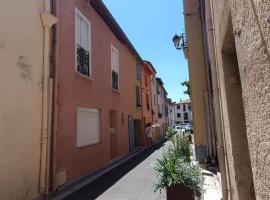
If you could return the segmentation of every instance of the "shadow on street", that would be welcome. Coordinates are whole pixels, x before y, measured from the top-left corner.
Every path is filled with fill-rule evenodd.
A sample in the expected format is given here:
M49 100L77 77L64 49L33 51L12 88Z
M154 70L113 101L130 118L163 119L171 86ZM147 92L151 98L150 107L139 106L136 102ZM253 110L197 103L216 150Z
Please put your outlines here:
M155 151L159 149L163 146L163 143L155 145L152 149L149 149L128 161L128 162L124 163L98 178L89 184L74 193L68 197L64 198L64 200L90 200L95 199L103 193L129 172L130 171L145 160L146 159Z

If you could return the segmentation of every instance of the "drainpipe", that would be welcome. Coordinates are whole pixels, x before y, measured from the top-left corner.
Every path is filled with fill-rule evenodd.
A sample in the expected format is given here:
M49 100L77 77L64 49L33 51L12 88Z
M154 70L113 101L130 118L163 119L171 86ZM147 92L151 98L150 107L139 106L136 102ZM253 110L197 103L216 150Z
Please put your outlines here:
M216 53L215 49L216 43L214 35L215 34L215 30L213 20L214 22L213 4L212 0L206 0L207 17L207 21L209 22L207 29L209 46L209 54L211 66L212 76L213 87L214 107L217 137L217 148L219 160L221 175L222 187L223 199L226 200L228 199L228 191L229 193L228 186L227 174L226 161L226 148L224 144L224 135L223 126L221 118L221 115L220 94L218 76L218 72L217 65L218 67L218 62L216 58Z
M44 0L44 10L41 14L41 18L43 27L43 35L44 39L43 44L43 67L42 90L42 122L41 145L40 167L39 184L39 192L42 197L48 193L48 171L49 162L48 164L49 158L49 153L50 149L48 147L48 139L50 138L51 130L50 132L51 116L51 101L52 79L49 78L50 65L50 61L51 31L51 27L57 23L57 18L51 14L51 4L50 0Z

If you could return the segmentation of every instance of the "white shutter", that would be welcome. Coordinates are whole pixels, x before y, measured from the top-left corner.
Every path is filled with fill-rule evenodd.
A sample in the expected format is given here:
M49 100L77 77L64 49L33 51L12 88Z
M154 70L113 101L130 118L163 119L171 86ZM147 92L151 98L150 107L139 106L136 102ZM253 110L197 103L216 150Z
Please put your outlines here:
M89 31L89 25L84 21L85 20L81 18L80 23L80 34L81 32L80 41L81 39L80 43L81 47L88 51L89 53L89 34L88 29Z
M77 13L76 12L75 19L75 28L76 42L76 46L79 45L80 45L80 40L81 42L80 36L81 38L81 34L80 31L81 33L80 29L81 31L80 24L81 18L79 17Z
M113 46L111 49L111 60L112 70L116 71L114 72L119 72L119 57L118 52Z
M99 143L100 141L100 112L98 109L90 108L78 107L77 110L77 147L81 147L93 144Z

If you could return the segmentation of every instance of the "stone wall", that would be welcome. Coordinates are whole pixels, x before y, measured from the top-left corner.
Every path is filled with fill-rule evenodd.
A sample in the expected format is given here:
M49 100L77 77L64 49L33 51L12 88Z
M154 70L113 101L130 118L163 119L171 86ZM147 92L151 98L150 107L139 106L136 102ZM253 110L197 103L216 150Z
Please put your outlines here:
M270 97L270 55L269 51L270 47L270 20L269 16L270 6L269 1L265 0L258 1L250 0L233 0L231 1L213 1L213 8L217 57L219 72L219 76L223 119L225 135L225 142L229 172L229 180L231 184L231 197L234 199L254 199L253 194L253 181L256 199L270 199L270 194L269 190L270 186L270 133L269 135L270 125L269 121L270 109L269 105ZM245 118L245 134L241 135L242 139L238 141L232 134L233 130L232 124L235 119L235 115L230 115L230 106L237 106L239 100L228 99L228 93L232 91L227 84L235 85L241 83L243 107ZM229 63L224 63L224 52L231 52L233 55L233 45L234 41L240 77L235 76L234 73L226 71L233 64ZM242 162L249 163L249 158L251 164L252 172L249 174L254 177L237 177L247 170L247 165L238 165ZM228 36L228 29L232 22L232 36ZM243 139L247 137L247 146L249 151L245 152L245 145ZM233 59L231 54L227 60ZM233 37L232 41L227 37ZM240 146L238 142L242 142ZM236 144L233 143L236 139ZM234 94L232 97L238 95ZM245 191L246 195L242 192Z

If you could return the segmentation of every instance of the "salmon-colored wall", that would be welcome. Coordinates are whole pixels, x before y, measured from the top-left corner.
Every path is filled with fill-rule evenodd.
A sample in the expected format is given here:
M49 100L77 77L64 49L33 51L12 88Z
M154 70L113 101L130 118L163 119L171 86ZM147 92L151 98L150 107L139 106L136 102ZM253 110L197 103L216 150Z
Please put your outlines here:
M57 174L62 171L66 170L67 178L67 182L73 181L81 176L94 171L106 165L110 160L110 134L108 133L110 121L109 116L110 111L117 111L117 145L118 157L122 156L128 153L129 149L128 124L127 118L128 114L132 114L134 118L141 119L142 115L141 109L136 109L136 84L140 87L140 82L136 80L136 59L129 49L120 42L111 31L100 16L96 12L86 0L58 0L56 7L56 13L59 18L59 23L57 27L56 42L56 66L54 112L54 136L53 171L53 189L57 188L56 181ZM91 56L92 76L90 80L78 74L75 69L75 6L85 15L91 23ZM101 109L101 143L81 148L76 148L76 127L77 123L76 114L76 108L79 106ZM113 91L111 84L111 43L119 52L119 92ZM122 123L122 112L124 115L124 123Z

